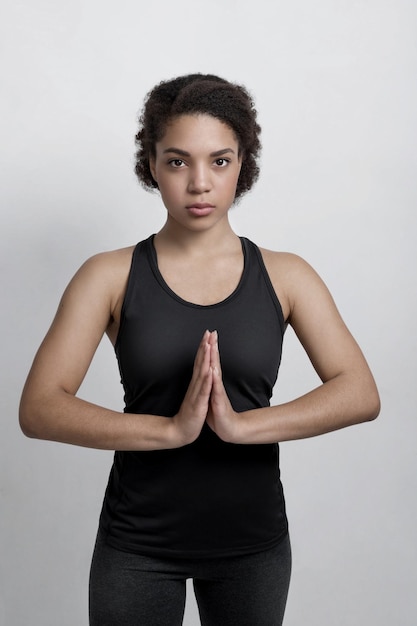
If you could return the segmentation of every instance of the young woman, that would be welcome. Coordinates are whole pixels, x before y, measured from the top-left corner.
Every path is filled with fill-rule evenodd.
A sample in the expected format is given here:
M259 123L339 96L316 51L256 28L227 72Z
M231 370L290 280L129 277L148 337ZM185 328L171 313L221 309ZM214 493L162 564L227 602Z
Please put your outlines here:
M27 436L116 451L102 510L90 578L90 624L95 625L181 625L185 601L185 580L192 577L202 625L274 626L282 623L290 577L291 557L284 500L279 475L278 442L314 436L375 418L380 410L378 392L363 355L342 320L325 285L311 267L298 256L261 249L232 230L227 216L231 205L252 186L258 175L259 131L254 106L246 90L217 77L197 74L180 77L156 86L146 100L137 137L137 175L145 187L158 189L168 214L160 232L134 246L93 257L82 266L65 291L55 319L35 359L23 393L20 412L20 425ZM104 332L115 347L125 393L125 410L122 414L87 402L75 396ZM289 403L269 406L280 362L283 336L287 323L293 326L323 384Z

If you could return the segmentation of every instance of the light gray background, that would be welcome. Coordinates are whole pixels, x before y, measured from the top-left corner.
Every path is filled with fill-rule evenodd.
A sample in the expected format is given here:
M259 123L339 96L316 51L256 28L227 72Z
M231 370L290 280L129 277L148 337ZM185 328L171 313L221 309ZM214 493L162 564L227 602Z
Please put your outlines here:
M317 269L331 289L343 315L371 363L382 397L382 413L378 421L314 439L282 445L282 468L295 560L285 626L414 626L417 622L416 591L416 252L416 110L417 104L416 3L403 0L195 1L158 2L90 0L3 0L1 23L1 291L1 491L0 623L9 626L81 626L87 623L87 586L90 557L112 454L25 439L17 427L17 407L21 389L36 349L49 325L65 285L81 263L93 253L132 244L160 228L165 215L158 198L141 190L132 172L136 116L145 94L157 81L193 71L212 72L247 85L255 96L263 131L262 175L254 191L232 213L234 229L265 247L298 252ZM122 392L110 343L103 341L80 395L115 409L122 408ZM292 398L318 384L310 365L289 330L275 402ZM189 593L185 625L195 626L198 622L194 599Z

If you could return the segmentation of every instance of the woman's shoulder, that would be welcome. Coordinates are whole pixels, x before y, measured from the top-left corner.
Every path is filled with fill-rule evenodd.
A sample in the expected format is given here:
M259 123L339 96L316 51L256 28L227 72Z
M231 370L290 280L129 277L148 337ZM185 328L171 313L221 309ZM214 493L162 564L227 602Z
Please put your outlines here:
M85 260L75 275L74 280L82 282L87 281L88 283L99 281L102 286L113 286L118 283L120 279L124 279L128 273L130 268L133 252L136 246L128 246L128 247L96 253Z
M309 263L303 258L297 254L285 251L276 251L260 247L259 249L264 263L272 281L278 280L284 284L293 284L294 280L306 278L316 275L315 271Z
M284 251L276 251L260 247L259 247L263 260L268 271L273 276L277 276L285 282L293 283L294 279L298 277L300 278L317 276L317 274L311 265L302 257L295 253Z
M108 270L106 271L113 270L117 271L119 268L131 263L132 255L136 246L134 245L133 245L108 251L104 251L94 254L87 259L82 266L98 272Z
M128 246L128 247L97 253L87 258L75 274L70 283L66 291L76 295L86 293L97 300L110 302L113 309L116 305L116 302L120 299L120 295L126 287L133 254L135 246Z
M289 316L291 311L297 298L297 294L304 292L313 284L321 280L319 276L308 262L303 258L297 254L291 252L281 251L275 251L263 248L259 248L263 260L267 271L275 291L280 301L284 314L286 320Z
M133 253L136 245L126 247L97 253L87 259L78 271L73 280L78 284L81 292L88 292L93 299L98 303L102 302L108 309L111 320L107 329L110 339L115 342L123 301L127 286Z
M304 260L299 256L291 252L285 251L281 251L273 250L265 248L258 246L263 258L268 262L275 265L277 264L279 265L284 263L289 264Z

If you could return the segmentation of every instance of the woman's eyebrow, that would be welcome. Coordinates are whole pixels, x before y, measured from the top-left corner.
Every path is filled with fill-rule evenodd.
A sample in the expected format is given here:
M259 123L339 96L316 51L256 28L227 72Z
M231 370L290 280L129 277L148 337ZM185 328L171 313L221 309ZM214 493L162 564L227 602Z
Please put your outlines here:
M220 150L210 153L210 156L213 157L217 157L230 153L235 154L234 150L230 148L227 148Z
M176 154L180 156L189 157L191 156L189 152L186 151L179 148L173 147L169 147L163 151L164 155L166 153L172 153ZM219 157L229 153L235 154L234 150L230 148L226 148L210 153L210 157Z
M189 157L190 155L191 154L187 152L178 148L172 147L171 147L164 150L163 153L173 153L183 156Z

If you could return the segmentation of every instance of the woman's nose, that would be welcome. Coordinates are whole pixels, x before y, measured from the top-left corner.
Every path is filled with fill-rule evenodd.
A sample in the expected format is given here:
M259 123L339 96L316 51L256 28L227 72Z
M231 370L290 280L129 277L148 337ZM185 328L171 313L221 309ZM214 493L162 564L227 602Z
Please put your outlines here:
M193 193L203 193L209 191L211 188L211 181L210 174L206 167L202 166L198 166L200 167L195 167L190 170L190 175L188 187L188 190Z

